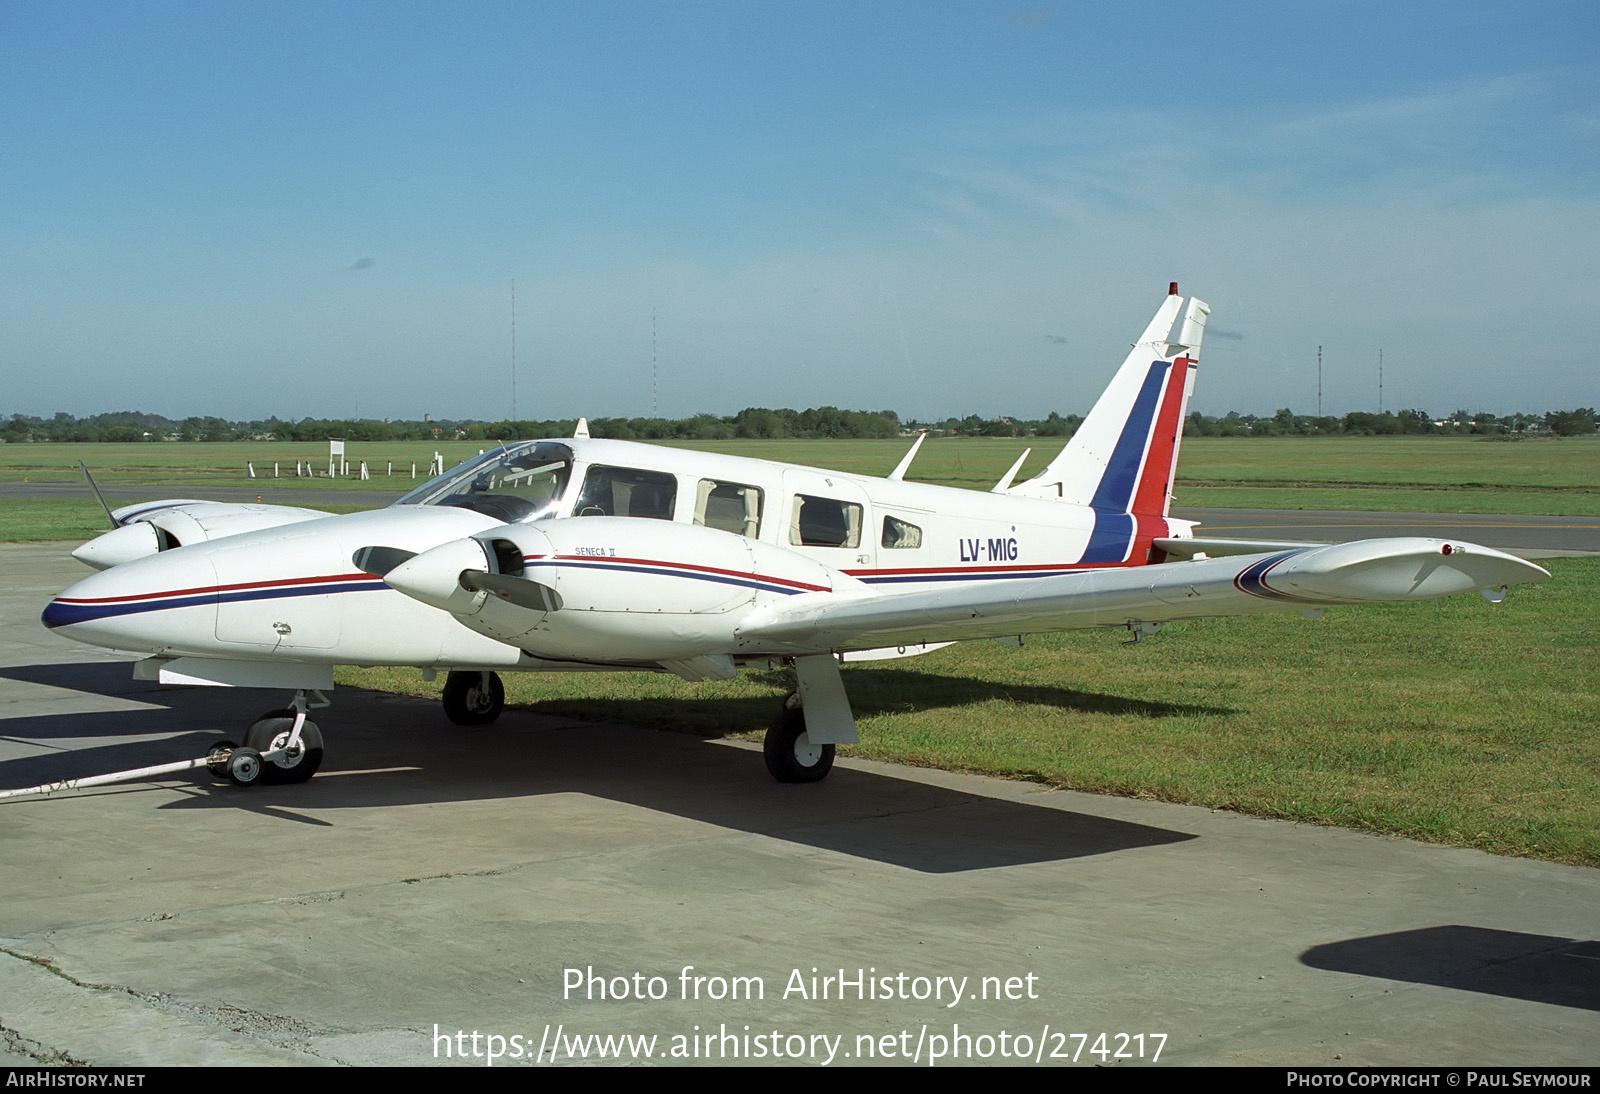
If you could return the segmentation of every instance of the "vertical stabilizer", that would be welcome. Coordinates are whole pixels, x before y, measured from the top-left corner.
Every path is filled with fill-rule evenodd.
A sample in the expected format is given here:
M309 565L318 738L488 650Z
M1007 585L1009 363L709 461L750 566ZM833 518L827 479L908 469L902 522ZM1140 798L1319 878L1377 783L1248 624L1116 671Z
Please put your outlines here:
M1123 561L1130 548L1136 517L1164 517L1167 512L1185 414L1209 307L1201 300L1179 296L1175 285L1069 444L1041 474L1008 490L1011 495L1055 498L1096 510L1096 534L1085 561Z

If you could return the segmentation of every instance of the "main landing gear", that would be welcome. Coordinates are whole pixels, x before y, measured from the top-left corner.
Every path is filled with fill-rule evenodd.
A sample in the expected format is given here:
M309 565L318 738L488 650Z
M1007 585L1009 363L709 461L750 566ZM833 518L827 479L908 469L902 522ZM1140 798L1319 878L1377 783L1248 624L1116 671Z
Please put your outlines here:
M448 676L442 694L442 702L446 716L453 724L465 726L478 726L490 724L500 716L505 704L505 694L502 680L497 673L488 671L451 671Z
M768 770L777 781L788 783L805 783L821 781L829 772L835 759L835 746L831 744L813 744L807 734L805 716L798 691L787 696L777 716L770 725L764 738L764 757Z

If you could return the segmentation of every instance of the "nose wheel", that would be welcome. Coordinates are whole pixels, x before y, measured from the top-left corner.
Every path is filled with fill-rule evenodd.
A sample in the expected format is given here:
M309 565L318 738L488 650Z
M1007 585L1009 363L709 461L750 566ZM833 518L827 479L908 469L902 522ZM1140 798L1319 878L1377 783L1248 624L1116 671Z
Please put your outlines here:
M270 710L255 720L246 731L243 746L227 741L217 743L207 751L204 764L214 777L245 787L261 784L282 785L302 783L310 779L320 767L324 754L323 736L316 724L303 715L312 704L303 692L297 692L293 707ZM320 701L317 706L328 705L319 693L314 692Z
M442 694L442 701L446 717L456 725L477 726L490 724L500 716L505 702L504 685L496 672L456 671L449 673Z
M256 751L261 769L260 782L271 785L302 783L310 779L320 767L324 752L323 738L319 728L308 719L303 722L298 742L291 743L296 713L291 709L268 711L249 727L245 736L245 748ZM276 751L281 754L271 759L261 760L260 756ZM238 780L230 770L229 779L240 785L251 785Z

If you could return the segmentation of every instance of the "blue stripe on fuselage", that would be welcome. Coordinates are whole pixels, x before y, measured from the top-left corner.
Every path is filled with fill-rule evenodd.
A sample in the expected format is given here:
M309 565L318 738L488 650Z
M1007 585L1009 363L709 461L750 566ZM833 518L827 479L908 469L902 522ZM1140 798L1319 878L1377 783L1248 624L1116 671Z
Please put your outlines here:
M52 628L134 614L199 606L364 591L386 591L389 587L381 580L350 581L334 585L327 584L239 590L220 593L214 589L192 595L116 603L76 603L53 600L46 606L41 616L41 622L48 628Z

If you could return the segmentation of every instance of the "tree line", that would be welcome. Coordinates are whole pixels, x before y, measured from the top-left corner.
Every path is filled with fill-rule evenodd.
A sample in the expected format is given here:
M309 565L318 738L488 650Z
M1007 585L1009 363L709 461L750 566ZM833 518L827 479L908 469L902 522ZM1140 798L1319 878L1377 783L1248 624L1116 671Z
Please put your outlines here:
M47 442L65 443L173 441L192 442L259 440L321 442L331 438L365 442L413 440L503 440L571 436L577 419L531 420L361 420L322 419L230 421L217 417L193 417L177 420L137 411L120 411L79 418L60 412L49 418L13 414L0 430L0 440L9 443ZM830 406L804 410L748 408L728 417L704 413L677 419L646 417L589 419L589 431L595 437L640 440L891 438L924 429L948 435L1003 437L1067 437L1077 430L1083 417L1052 412L1044 419L969 416L938 421L901 420L895 411L845 410ZM1216 417L1192 412L1185 421L1185 436L1338 436L1449 435L1519 436L1534 432L1571 436L1595 433L1600 417L1595 408L1504 415L1460 410L1438 419L1419 409L1325 416L1299 415L1286 407L1267 417L1231 412Z

